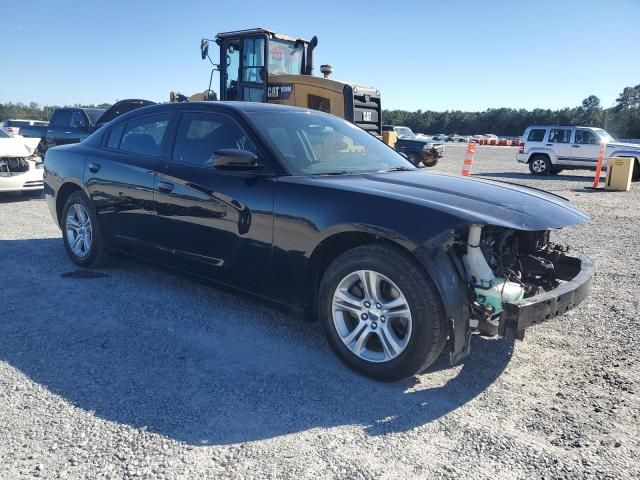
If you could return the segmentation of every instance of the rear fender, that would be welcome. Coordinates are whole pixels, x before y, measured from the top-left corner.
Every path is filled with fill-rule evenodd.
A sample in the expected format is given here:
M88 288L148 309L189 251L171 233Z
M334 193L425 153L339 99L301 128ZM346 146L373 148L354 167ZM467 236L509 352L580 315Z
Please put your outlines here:
M529 163L534 155L538 154L542 154L548 156L552 164L557 164L557 158L553 150L549 148L539 147L534 147L529 149L526 153L528 155L528 159L527 163Z

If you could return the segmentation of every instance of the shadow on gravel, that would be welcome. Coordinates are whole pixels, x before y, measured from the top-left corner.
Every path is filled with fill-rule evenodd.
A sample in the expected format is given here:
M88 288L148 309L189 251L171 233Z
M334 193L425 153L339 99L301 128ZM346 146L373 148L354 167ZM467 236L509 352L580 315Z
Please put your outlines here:
M6 204L11 203L31 201L38 200L44 200L44 196L43 192L28 192L24 193L18 192L0 192L0 204Z
M252 302L137 263L119 260L99 278L70 278L60 275L72 269L59 238L0 242L0 288L3 292L3 307L0 325L0 359L70 403L105 420L146 430L192 445L223 444L260 440L306 430L344 425L360 425L370 436L404 431L435 421L477 397L494 382L510 362L513 343L473 337L472 354L459 370L450 368L445 354L421 378L396 384L381 384L359 376L342 366L327 347L316 325L303 323Z
M593 182L593 172L590 176L586 175L575 175L563 174L543 176L536 176L526 173L498 172L490 172L486 173L481 173L473 174L473 176L481 177L504 178L523 180L558 181L581 181L589 183Z

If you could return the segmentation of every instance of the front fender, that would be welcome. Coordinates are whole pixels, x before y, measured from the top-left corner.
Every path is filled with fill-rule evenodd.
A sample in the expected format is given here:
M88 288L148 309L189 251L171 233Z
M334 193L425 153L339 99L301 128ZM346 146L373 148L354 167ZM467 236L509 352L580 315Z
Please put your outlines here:
M452 364L456 363L466 357L470 352L471 331L470 326L470 311L471 297L462 269L462 265L456 265L455 256L449 250L446 244L436 247L424 246L414 252L418 260L427 272L434 284L439 294L446 317L449 330L449 357Z

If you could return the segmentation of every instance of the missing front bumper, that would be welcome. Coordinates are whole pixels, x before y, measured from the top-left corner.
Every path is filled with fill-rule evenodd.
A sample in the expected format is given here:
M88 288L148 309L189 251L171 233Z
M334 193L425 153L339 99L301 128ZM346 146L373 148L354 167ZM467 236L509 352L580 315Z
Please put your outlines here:
M595 268L593 261L588 256L581 256L577 258L563 255L554 261L558 278L565 281L553 290L516 302L503 304L503 311L500 317L499 328L500 335L509 338L523 339L525 329L537 324L550 320L565 313L579 304L587 297L590 291Z

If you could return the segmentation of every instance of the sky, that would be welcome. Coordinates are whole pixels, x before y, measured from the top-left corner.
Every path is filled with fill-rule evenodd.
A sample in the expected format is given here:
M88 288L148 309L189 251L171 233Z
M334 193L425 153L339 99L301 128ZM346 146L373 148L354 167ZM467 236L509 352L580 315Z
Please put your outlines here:
M172 89L189 95L207 89L211 66L200 58L199 44L202 37L214 38L215 33L246 28L262 27L309 40L315 34L320 39L315 54L316 75L321 64L328 63L334 67L332 78L374 86L381 91L383 108L412 110L456 110L475 111L502 107L525 108L557 108L578 106L587 95L598 95L604 107L612 106L619 92L626 86L640 84L638 25L640 18L640 0L425 1L325 0L295 2L246 0L224 3L212 0L146 1L0 0L0 16L3 40L0 49L0 102L37 102L42 105L113 103L116 99L133 98L167 101Z

